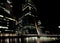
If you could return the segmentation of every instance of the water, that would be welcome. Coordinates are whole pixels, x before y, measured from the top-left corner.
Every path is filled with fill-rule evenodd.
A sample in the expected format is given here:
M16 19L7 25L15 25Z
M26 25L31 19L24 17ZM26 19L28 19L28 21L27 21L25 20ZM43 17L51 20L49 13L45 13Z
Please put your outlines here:
M44 42L41 43L60 43L60 40L56 40L56 41Z
M26 37L24 38L23 38L22 42L21 42L21 38L6 38L4 39L5 38L1 39L0 37L0 43L33 43L38 43L38 42L37 37ZM53 40L48 37L45 37L45 39L41 39L41 37L39 41L41 41L39 43L60 43L60 39L54 40L56 39ZM43 36L43 38L44 38L44 37ZM47 41L47 39L48 39L48 40Z

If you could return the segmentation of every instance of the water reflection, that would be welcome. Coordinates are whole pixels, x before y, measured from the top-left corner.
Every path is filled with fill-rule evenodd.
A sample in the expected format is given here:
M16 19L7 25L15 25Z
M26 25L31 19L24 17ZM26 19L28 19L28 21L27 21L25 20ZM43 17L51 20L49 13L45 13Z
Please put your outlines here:
M22 41L24 41L24 42L21 42L21 38L5 38L5 39L0 39L0 43L60 43L60 38L59 39L57 37L40 37L40 38L37 37L25 37L25 38L24 37ZM38 41L40 41L38 42ZM39 40L38 40L39 39Z
M48 43L57 42L55 41L60 40L56 37L40 37L39 39L39 43ZM36 37L26 37L28 38L24 38L25 42L26 43L38 43L37 40L38 42L38 38Z

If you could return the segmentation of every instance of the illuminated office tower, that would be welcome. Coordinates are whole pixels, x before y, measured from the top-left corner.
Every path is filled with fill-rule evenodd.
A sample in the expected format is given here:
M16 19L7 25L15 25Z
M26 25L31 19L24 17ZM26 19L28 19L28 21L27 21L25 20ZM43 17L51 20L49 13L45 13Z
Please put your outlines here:
M11 12L13 7L12 2L12 0L1 0L0 3L0 22L1 20L0 25L0 29L1 28L3 27L2 26L6 26L8 27L4 27L5 28L13 30L14 27L16 22L14 17L12 16ZM3 25L1 26L1 24ZM11 26L11 24L12 24L12 25ZM5 30L4 29L4 31L5 31Z
M22 16L19 18L19 23L18 23L18 33L21 34L21 31L23 34L40 34L41 31L39 26L41 25L41 21L38 19L38 16L37 16L37 10L33 2L32 2L32 0L25 0L24 3L22 4ZM39 31L38 30L39 30ZM38 32L38 33L37 33Z
M12 18L8 16L7 18L6 16L0 15L0 37L2 37L2 36L10 36L10 34L12 34L12 36L15 36L15 27L14 27L16 22L15 19ZM3 39L0 39L1 42L0 43L2 42L2 43L5 42L5 40L9 40L9 38L6 39L4 39L4 41L1 41L1 40L3 40ZM12 24L12 25L11 24ZM8 43L8 42L7 43Z
M5 36L14 36L15 32L14 34L15 31L14 30L15 28L14 27L16 22L14 18L12 17L11 12L13 6L10 4L13 3L9 0L0 0L0 37ZM0 38L0 43L9 43L9 38L3 39L4 38ZM13 35L10 35L11 34Z
M33 2L31 1L33 0L25 0L23 4L22 2L22 15L19 19L18 27L18 31L16 32L19 37L21 34L21 43L25 43L24 35L25 36L26 34L27 37L32 35L32 37L35 35L40 35L41 33L41 29L40 28L41 22L38 18L37 14L37 10ZM39 43L39 41L37 42ZM30 34L30 35L29 36L29 34ZM32 41L32 43L33 43L33 42Z
M42 34L42 31L41 28L44 28L44 27L41 27L41 21L38 19L38 13L37 13L37 10L33 2L32 2L32 0L25 0L24 3L22 4L22 16L19 18L19 23L18 23L18 31L17 31L17 34L20 36L21 35L21 43L25 43L26 40L27 40L27 43L33 43L33 42L28 42L29 37L32 37L35 36L36 39L38 40L36 40L37 42L36 43L40 43L40 40L42 40L43 39L45 41L45 38L43 36L45 36L47 38L47 40L51 41L46 36L50 37L50 35ZM53 40L52 38L50 38L51 40ZM52 37L53 35L51 35ZM30 38L33 39L33 38ZM43 38L41 39L41 38ZM27 38L26 37L27 37ZM37 37L37 38L36 37ZM26 39L25 38L26 38Z

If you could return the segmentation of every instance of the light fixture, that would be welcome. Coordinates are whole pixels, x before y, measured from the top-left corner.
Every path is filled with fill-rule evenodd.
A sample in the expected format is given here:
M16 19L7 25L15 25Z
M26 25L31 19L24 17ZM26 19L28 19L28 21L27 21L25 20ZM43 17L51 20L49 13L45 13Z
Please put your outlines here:
M5 17L2 15L0 15L0 17Z
M8 29L8 27L0 26L0 28L7 29Z
M7 1L7 3L12 4L10 3L13 3L8 0Z
M57 27L60 28L60 26Z

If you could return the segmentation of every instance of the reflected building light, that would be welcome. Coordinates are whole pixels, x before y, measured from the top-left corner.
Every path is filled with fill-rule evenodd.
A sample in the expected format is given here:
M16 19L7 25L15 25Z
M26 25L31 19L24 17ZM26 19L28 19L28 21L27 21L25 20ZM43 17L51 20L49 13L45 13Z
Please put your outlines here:
M32 37L33 39L37 39L37 37Z
M28 38L25 39L28 40Z
M37 37L28 37L25 39L30 41L31 40L37 40Z
M21 38L19 38L20 43L21 43Z
M0 28L7 29L8 29L8 27L0 26Z
M1 30L0 32L1 34Z
M57 36L56 38L52 37L53 40L58 40Z
M17 38L15 38L15 43L17 43Z
M60 40L56 37L40 37L40 41L42 42L46 42L51 41ZM27 37L26 39L27 41L30 40L28 41L34 40L38 40L38 38L36 37Z
M28 38L26 38L27 42L28 43Z
M0 17L5 17L2 15L0 15Z
M40 37L40 41L45 41L43 42L52 41L57 40L59 38L53 37Z
M5 42L9 43L9 39L8 38L4 40L7 41Z

